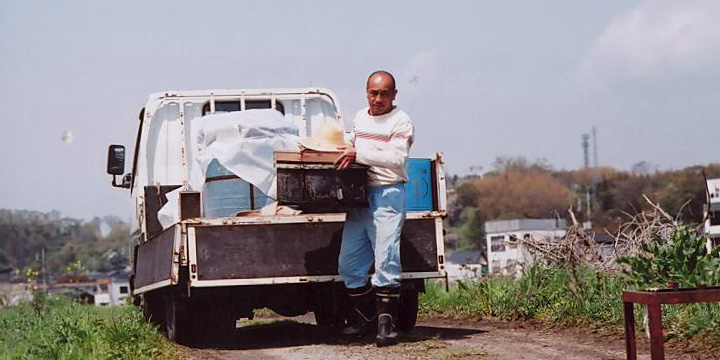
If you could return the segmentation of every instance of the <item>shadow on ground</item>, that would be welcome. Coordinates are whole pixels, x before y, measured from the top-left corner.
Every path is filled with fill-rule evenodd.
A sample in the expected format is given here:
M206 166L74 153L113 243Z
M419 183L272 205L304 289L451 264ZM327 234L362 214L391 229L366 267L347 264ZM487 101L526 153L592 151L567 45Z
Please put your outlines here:
M189 344L193 348L210 348L228 350L249 350L300 346L320 344L341 345L365 345L374 343L374 334L358 339L348 339L337 335L337 331L333 331L319 327L313 324L303 323L290 320L275 320L269 322L248 325L241 327L224 337L201 343ZM411 343L434 339L439 340L451 340L468 338L472 335L487 332L487 330L476 329L426 326L417 326L412 332L399 335L399 343Z

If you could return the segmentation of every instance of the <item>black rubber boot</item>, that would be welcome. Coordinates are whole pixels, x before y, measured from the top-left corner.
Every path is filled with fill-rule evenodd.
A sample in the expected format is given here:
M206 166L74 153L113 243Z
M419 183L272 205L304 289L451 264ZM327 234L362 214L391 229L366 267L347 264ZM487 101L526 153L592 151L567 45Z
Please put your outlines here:
M398 316L400 295L400 287L381 287L376 289L376 298L378 321L376 341L376 345L379 347L394 345L398 342L397 338L396 321Z
M353 313L348 320L348 326L341 331L342 335L347 336L363 336L372 330L376 317L376 310L374 302L374 294L373 289L368 282L365 286L355 289L346 289L350 298L350 302L353 308Z

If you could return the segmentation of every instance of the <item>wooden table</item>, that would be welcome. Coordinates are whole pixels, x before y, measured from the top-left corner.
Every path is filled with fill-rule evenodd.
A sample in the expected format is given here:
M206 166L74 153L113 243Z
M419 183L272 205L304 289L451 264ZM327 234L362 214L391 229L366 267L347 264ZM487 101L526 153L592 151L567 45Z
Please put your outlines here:
M637 360L636 347L634 312L633 303L646 304L648 308L650 336L651 360L664 360L664 345L662 321L662 304L681 304L720 301L720 287L709 287L705 288L663 289L656 290L634 291L622 291L622 298L624 311L626 346L627 360Z

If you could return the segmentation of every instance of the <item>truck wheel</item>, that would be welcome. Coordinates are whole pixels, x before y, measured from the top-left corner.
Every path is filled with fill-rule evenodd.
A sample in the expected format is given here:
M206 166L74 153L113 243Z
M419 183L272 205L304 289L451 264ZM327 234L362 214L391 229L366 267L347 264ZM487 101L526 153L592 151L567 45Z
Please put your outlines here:
M410 332L415 326L417 319L418 308L419 304L418 299L419 294L417 289L413 288L403 288L401 294L397 326L398 330L402 332Z
M163 329L165 325L165 319L166 315L163 306L163 300L160 294L152 293L148 293L140 295L140 306L143 316L145 320Z
M335 283L317 289L315 294L314 307L312 308L317 326L325 330L332 331L336 329L341 329L345 324L345 315L348 311L347 306L343 301L342 297L344 288L339 288Z
M183 310L179 313L185 317L179 320L179 342L185 344L196 344L206 346L223 344L230 340L235 330L235 326L237 318L231 308L223 306L220 304L197 301L184 303Z
M168 292L165 297L165 324L164 331L170 341L182 344L186 344L193 339L191 339L189 326L192 321L190 312L186 303L180 299L181 298L172 292Z
M343 327L345 323L345 320L337 310L338 309L329 309L317 309L313 310L315 319L317 326L325 330L330 330L339 329Z
M196 340L205 344L214 345L227 343L231 339L236 327L237 316L230 306L223 306L222 304L204 303L199 303L195 310L195 318L196 322L195 327L197 330L203 332L197 334Z

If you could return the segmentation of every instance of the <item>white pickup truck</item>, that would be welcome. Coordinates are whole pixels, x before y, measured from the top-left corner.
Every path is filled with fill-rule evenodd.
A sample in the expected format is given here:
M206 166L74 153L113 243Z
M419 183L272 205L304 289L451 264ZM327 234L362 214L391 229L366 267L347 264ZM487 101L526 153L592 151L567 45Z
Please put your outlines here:
M130 172L125 174L125 148L121 145L109 145L107 172L113 176L113 186L129 189L132 212L133 250L131 288L133 297L148 319L158 324L171 340L187 343L232 332L238 318L252 318L254 309L269 308L285 317L314 312L318 326L342 326L348 305L337 270L337 260L345 216L343 212L320 212L265 216L260 215L234 216L238 211L258 209L272 200L240 177L217 164L211 164L202 188L180 193L178 222L164 228L158 220L158 211L168 201L166 195L173 190L187 188L197 150L192 145L192 124L208 115L254 109L275 109L296 126L300 136L312 136L313 130L326 120L340 121L339 105L333 93L324 89L301 89L184 91L152 94L140 113L136 143ZM447 279L444 265L443 221L446 211L446 191L442 156L437 154L425 159L427 166L407 184L410 196L426 201L426 205L410 206L401 239L402 289L399 328L407 332L414 327L418 308L418 293L424 291L424 279ZM123 175L118 184L114 176Z

